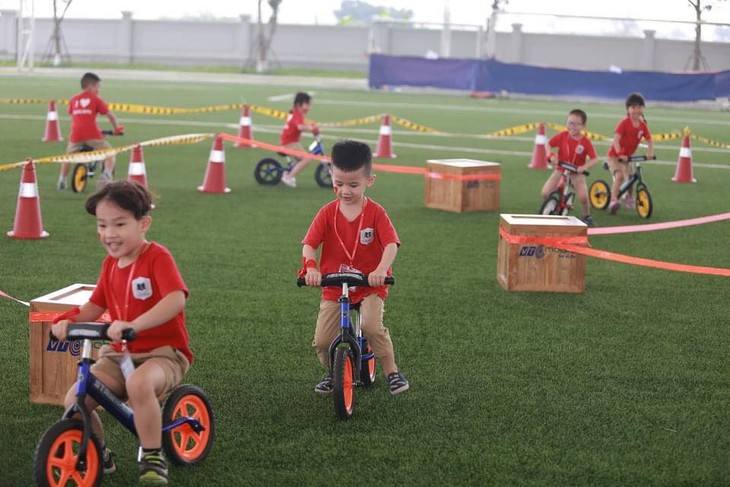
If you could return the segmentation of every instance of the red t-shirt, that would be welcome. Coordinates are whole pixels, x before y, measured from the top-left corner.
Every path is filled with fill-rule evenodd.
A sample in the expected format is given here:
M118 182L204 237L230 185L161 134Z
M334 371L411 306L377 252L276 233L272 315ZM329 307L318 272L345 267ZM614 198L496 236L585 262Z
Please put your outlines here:
M642 139L647 141L651 140L651 134L646 123L642 120L639 121L638 127L634 127L631 118L627 116L621 121L617 125L614 133L620 135L620 142L621 150L618 154L612 144L607 157L617 157L621 155L629 156L633 155Z
M400 247L400 242L396 231L385 209L367 197L361 215L351 222L347 221L338 208L339 199L329 203L320 209L309 228L302 242L316 249L321 245L319 269L322 274L351 270L355 270L367 275L376 269L380 262L384 249L388 244L395 243ZM387 298L388 286L379 287L359 287L350 293L351 303L360 302L366 295L377 294L383 299ZM337 301L342 291L335 287L322 287L322 298L326 300ZM387 275L391 275L390 268Z
M100 276L90 299L93 304L108 310L112 321L116 320L131 321L149 310L171 292L180 290L184 292L186 299L189 293L172 256L165 247L153 242L148 244L135 262L122 268L118 268L118 259L108 256L104 260ZM148 352L159 347L168 345L181 351L192 364L193 355L189 347L189 340L185 324L185 315L183 311L164 324L138 333L137 338L126 345L129 352ZM112 348L121 352L121 343L112 343Z
M304 116L299 110L291 110L290 111L280 136L280 145L286 145L292 143L299 142L301 137L301 132L298 127L304 124Z
M563 131L552 137L549 141L550 147L558 148L558 161L567 162L579 167L585 165L587 159L592 159L596 158L596 153L593 144L587 137L583 136L578 140L573 139L568 131ZM557 169L563 171L559 166Z
M97 114L106 115L109 111L107 104L101 98L90 92L81 92L71 98L69 103L68 112L71 116L71 132L69 138L70 142L78 142L93 139L101 139L103 136L96 122Z

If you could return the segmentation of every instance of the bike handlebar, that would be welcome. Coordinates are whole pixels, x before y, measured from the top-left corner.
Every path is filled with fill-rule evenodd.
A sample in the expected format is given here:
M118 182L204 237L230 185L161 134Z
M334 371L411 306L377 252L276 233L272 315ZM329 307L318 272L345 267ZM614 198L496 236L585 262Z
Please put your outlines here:
M323 275L320 286L323 287L338 287L346 283L349 286L356 286L369 287L367 276L360 273L352 273L343 272L339 273L331 273ZM394 276L389 276L385 278L385 285L394 285L395 281ZM297 286L301 287L306 286L306 282L304 278L297 278Z
M560 161L556 164L560 167L570 172L578 174L578 167L575 165L567 162L561 161ZM584 171L583 173L585 176L589 176L589 172Z
M110 323L82 322L72 323L68 325L66 341L77 341L86 339L97 340L110 340L107 333ZM122 333L123 340L128 341L132 341L136 339L138 333L132 328L126 328ZM59 340L54 336L52 332L48 332L52 340Z
M642 156L630 156L627 158L620 158L618 159L627 162L641 162L651 160L656 160L656 156L654 156L650 159L646 156L644 155L640 155Z
M118 133L116 133L112 130L101 130L101 133L105 136L123 136L124 134L124 132Z

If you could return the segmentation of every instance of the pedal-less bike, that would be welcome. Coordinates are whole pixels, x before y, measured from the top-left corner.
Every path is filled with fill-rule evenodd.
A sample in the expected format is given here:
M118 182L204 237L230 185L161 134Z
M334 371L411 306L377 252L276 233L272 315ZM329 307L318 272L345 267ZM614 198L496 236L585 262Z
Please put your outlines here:
M340 333L332 342L329 347L329 363L330 373L333 380L334 411L337 417L343 420L349 419L353 415L355 401L354 394L355 386L368 386L374 383L376 379L376 359L371 346L363 336L361 327L362 321L359 303L351 305L349 295L349 287L358 286L369 286L367 276L360 273L343 272L322 275L321 286L342 287L342 293L339 299L340 307ZM297 286L306 286L305 278L297 278ZM390 276L385 278L385 284L390 285L394 284L394 278Z
M653 210L653 203L651 195L647 186L643 179L641 167L641 162L649 160L646 156L632 156L622 160L630 162L636 162L635 169L632 175L621 185L616 199L619 200L635 185L636 211L641 218L646 219L651 217ZM597 209L603 209L607 208L611 200L611 186L605 181L600 179L595 181L590 185L589 192L589 199L593 207ZM609 169L606 162L604 168Z
M71 186L73 192L78 193L85 191L89 179L93 178L98 170L103 169L103 165L105 158L101 157L100 159L85 163L77 163L72 171ZM105 130L101 131L104 136L122 136L124 133L115 133L111 130ZM88 145L84 145L76 152L88 152L96 150Z
M68 326L67 341L83 341L76 391L76 402L65 411L61 418L44 432L37 446L34 461L34 474L36 485L56 487L67 486L96 486L101 482L103 475L103 457L102 446L91 428L91 413L85 405L86 395L90 396L136 437L133 411L91 373L93 340L108 340L106 333L110 325L95 323L75 323ZM192 465L204 460L211 451L215 435L214 416L211 402L206 393L197 386L186 384L175 387L165 400L162 411L162 445L167 457L175 464ZM125 340L132 341L136 335L131 328L122 333ZM82 419L74 418L78 413Z
M285 159L285 164L282 164L280 160L270 157L262 159L256 164L254 171L255 178L258 183L264 185L275 185L281 182L284 171L291 171L299 159L283 152L277 152L277 155ZM331 169L331 164L326 162L321 162L315 170L315 180L320 187L327 188L332 188ZM314 140L308 148L309 153L315 155L324 155L324 147L320 135L316 135Z
M543 202L539 210L539 214L546 215L558 215L567 216L571 211L576 194L570 176L578 173L578 167L573 164L561 161L556 164L564 169L559 180L557 188L548 195ZM587 177L589 172L583 172Z

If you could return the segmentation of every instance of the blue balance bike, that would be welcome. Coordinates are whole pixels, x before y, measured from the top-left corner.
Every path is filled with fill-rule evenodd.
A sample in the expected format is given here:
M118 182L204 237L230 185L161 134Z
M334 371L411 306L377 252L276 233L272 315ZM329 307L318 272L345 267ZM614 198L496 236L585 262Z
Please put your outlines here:
M136 437L132 410L91 373L93 340L108 340L106 333L109 325L96 323L75 323L68 326L68 341L83 341L76 391L76 402L65 411L61 418L44 432L37 446L34 461L34 476L36 485L56 487L77 486L96 486L101 483L103 475L103 458L102 445L91 429L91 415L85 403L86 395L91 397ZM210 452L215 437L214 416L211 402L206 393L197 386L186 384L175 387L164 402L162 413L162 444L167 458L177 465L192 465L204 460ZM132 341L136 334L131 328L123 333L124 340ZM80 419L74 418L78 414Z
M322 276L321 286L341 287L342 293L339 299L340 307L340 333L332 342L329 347L329 371L333 380L333 386L334 408L336 417L342 420L347 420L352 416L354 409L354 386L370 386L376 381L376 358L371 346L362 335L360 307L359 303L351 305L349 295L349 287L358 286L369 287L367 276L359 273L347 273L330 273ZM387 277L384 283L390 285L394 284L394 277ZM299 278L296 284L301 287L306 285L304 278Z
M262 159L256 164L254 171L254 175L257 182L262 185L276 185L280 183L284 172L292 170L299 159L282 152L277 152L277 155L285 159L284 165L280 160L270 157ZM332 188L333 186L331 175L331 163L321 162L315 170L315 180L320 187L327 188ZM309 153L315 155L324 155L324 149L320 135L316 135L314 140L308 148Z

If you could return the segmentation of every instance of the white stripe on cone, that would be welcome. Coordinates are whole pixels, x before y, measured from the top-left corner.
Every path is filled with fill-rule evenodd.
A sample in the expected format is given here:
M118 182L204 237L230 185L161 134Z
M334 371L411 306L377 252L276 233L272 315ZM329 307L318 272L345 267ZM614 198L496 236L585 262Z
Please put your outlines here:
M143 163L139 162L131 162L129 165L129 170L128 174L134 176L139 176L146 175L145 167Z
M58 113L55 111L49 111L47 114L47 120L50 121L55 121L59 120Z
M21 182L19 190L19 197L24 198L37 198L38 196L37 183L25 183Z
M210 162L217 163L224 163L225 161L224 152L219 150L212 150L210 154Z
M381 135L391 135L392 131L391 130L391 126L387 125L381 125L381 127L379 133Z
M535 144L543 145L545 144L547 140L545 135L536 135L535 140Z
M680 157L683 158L690 158L692 155L691 148L687 147L681 147L680 150Z
M242 116L240 119L240 125L245 126L250 126L252 122L252 120L250 116L248 117Z

